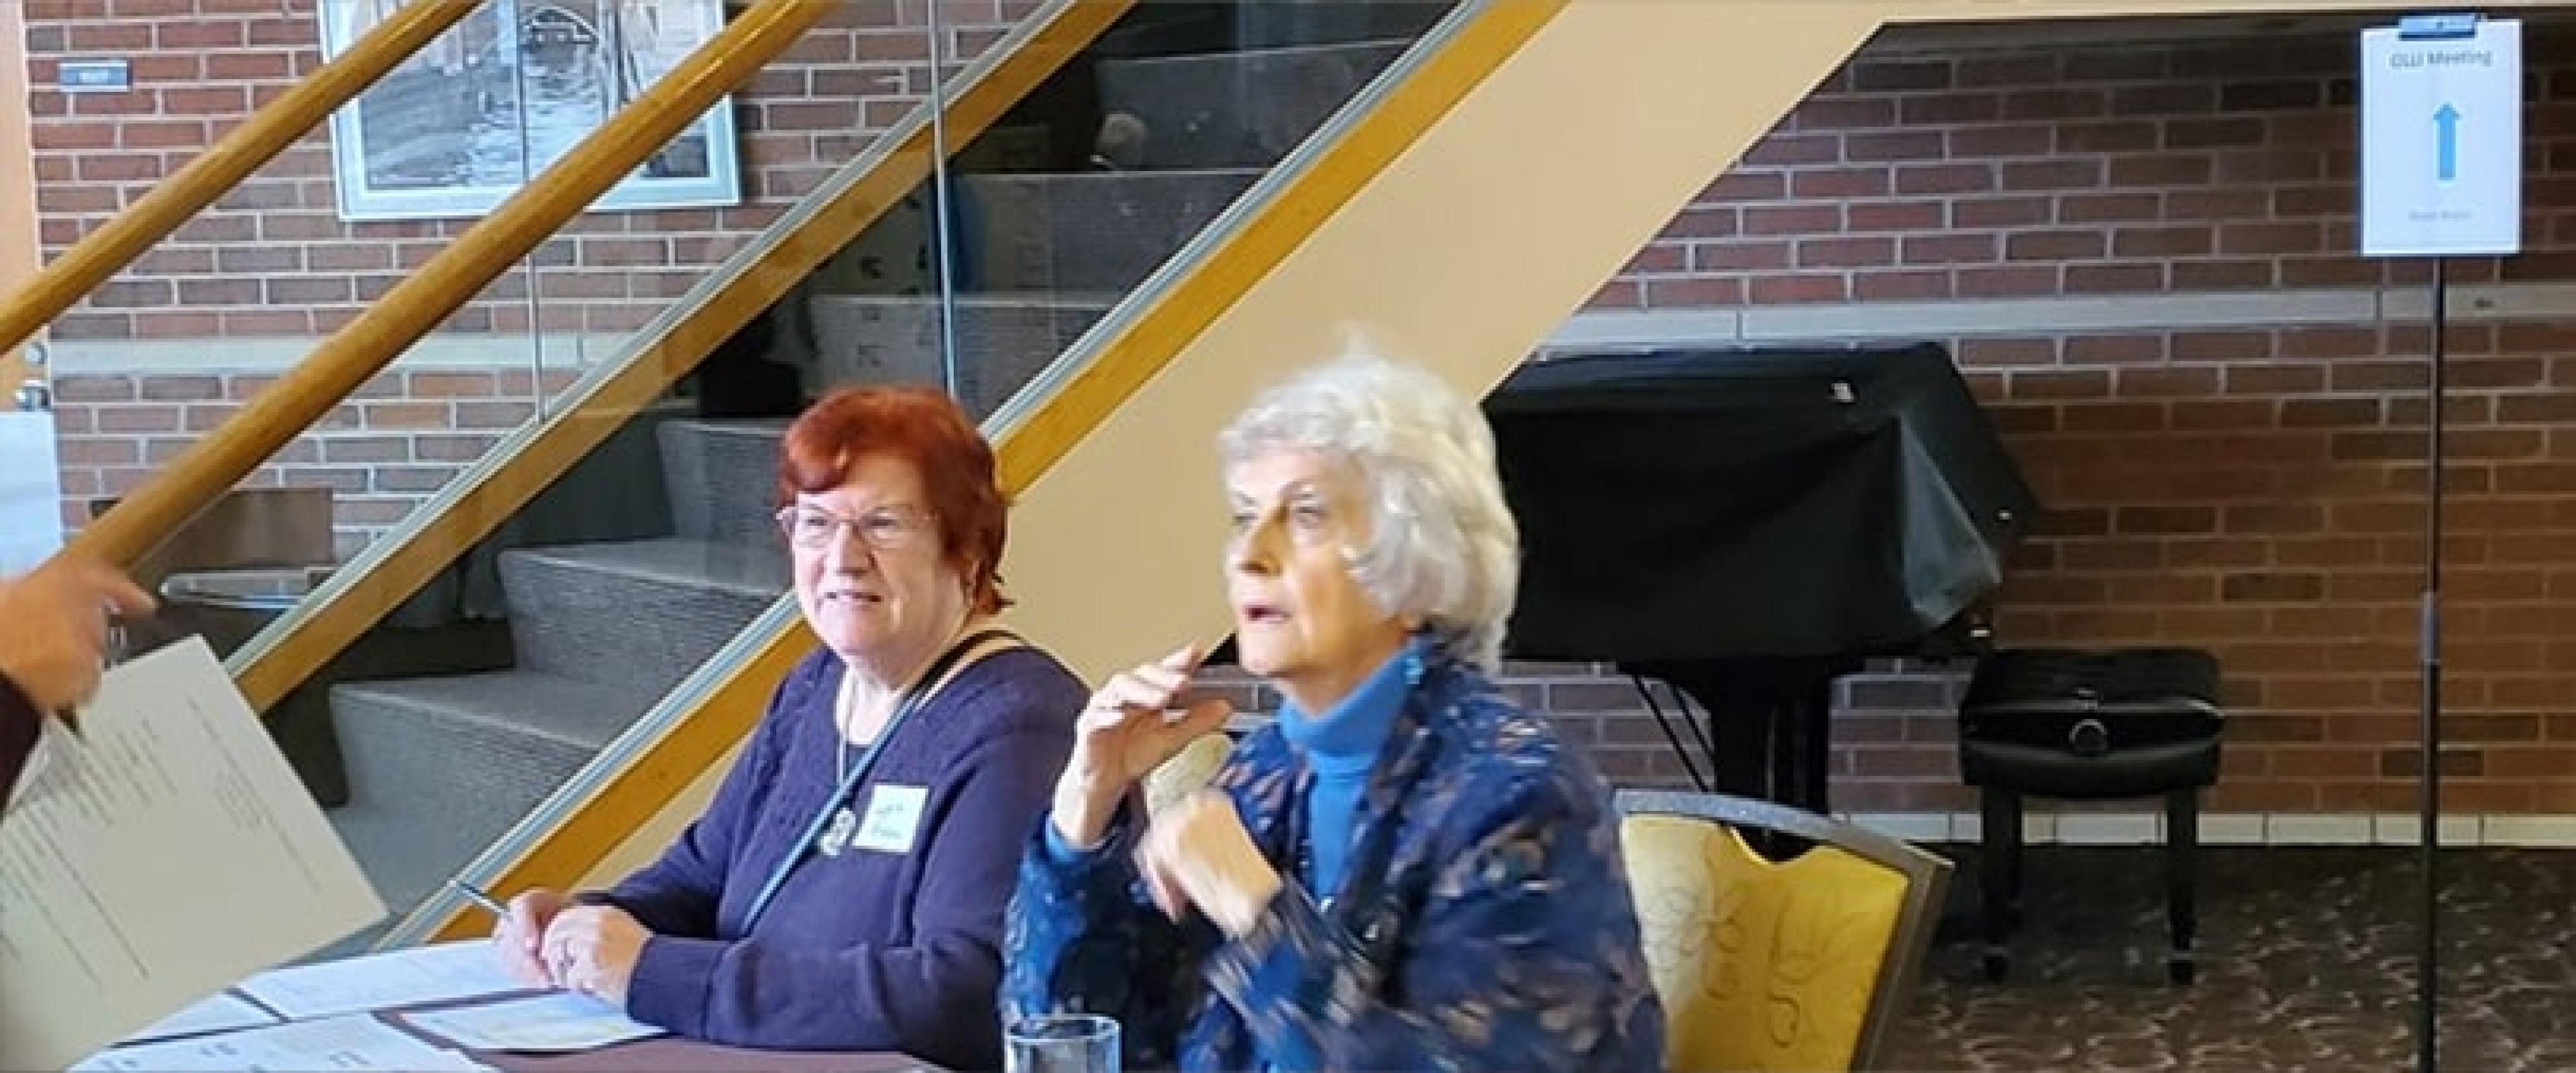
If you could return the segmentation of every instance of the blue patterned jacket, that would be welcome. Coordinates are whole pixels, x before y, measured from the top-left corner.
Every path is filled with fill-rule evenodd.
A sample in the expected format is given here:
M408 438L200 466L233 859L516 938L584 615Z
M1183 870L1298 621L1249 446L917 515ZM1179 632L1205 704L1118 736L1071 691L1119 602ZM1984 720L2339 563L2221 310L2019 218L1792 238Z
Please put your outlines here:
M1371 778L1342 896L1322 906L1295 880L1309 770L1274 724L1240 741L1217 778L1286 885L1252 933L1230 942L1200 915L1175 925L1150 905L1131 860L1139 829L1129 805L1102 848L1067 860L1052 852L1041 828L1027 845L1007 923L1004 1019L1049 1012L1101 1013L1119 1020L1129 1070L1505 1071L1646 1073L1662 1067L1665 1022L1646 969L1607 783L1540 718L1522 711L1472 667L1435 658L1395 719L1387 748Z

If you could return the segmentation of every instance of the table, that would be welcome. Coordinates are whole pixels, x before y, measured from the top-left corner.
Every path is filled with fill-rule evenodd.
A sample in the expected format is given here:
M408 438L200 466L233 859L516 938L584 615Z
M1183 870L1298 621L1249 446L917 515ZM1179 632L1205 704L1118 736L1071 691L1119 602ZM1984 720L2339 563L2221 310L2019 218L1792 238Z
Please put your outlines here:
M442 1049L455 1050L504 1073L657 1073L907 1073L949 1073L938 1067L899 1052L771 1051L720 1045L666 1035L574 1052L529 1053L457 1047L439 1035L410 1023L404 1015L544 994L541 989L510 989L479 995L380 1008L346 1015L370 1017L380 1024ZM209 1033L202 1038L213 1038L224 1033Z
M507 1073L789 1073L945 1073L941 1068L897 1052L770 1051L728 1046L668 1036L620 1043L583 1052L534 1054L456 1048L484 1064ZM402 1013L472 1005L542 993L533 989L374 1011L375 1019L442 1047L452 1047L438 1036L413 1027L402 1019Z

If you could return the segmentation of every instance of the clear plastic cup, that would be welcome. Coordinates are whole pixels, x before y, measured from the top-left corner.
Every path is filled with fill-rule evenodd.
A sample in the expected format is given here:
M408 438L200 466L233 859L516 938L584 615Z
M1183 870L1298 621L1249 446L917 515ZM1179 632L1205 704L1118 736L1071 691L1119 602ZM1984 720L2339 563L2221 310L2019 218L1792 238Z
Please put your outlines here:
M1026 1017L1008 1025L1005 1032L1005 1073L1120 1073L1120 1024L1108 1017L1080 1014L1051 1014Z

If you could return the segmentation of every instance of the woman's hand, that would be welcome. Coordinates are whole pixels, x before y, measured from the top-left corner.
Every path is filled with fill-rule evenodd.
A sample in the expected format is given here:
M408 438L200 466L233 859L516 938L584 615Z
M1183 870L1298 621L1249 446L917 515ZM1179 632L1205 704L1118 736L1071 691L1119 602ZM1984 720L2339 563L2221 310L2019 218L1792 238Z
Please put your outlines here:
M649 931L623 910L605 905L582 905L562 910L545 929L543 945L557 985L593 996L623 1008L629 983Z
M0 579L0 677L14 684L36 711L49 714L87 701L99 686L108 646L110 614L143 615L155 607L152 598L116 569L78 552L69 552L16 579Z
M1262 854L1244 826L1231 798L1221 791L1201 789L1156 818L1138 848L1137 863L1150 895L1167 916L1178 922L1188 908L1195 907L1231 937L1239 938L1251 931L1284 882Z
M492 938L505 967L515 979L532 986L562 986L540 951L540 943L551 923L568 902L568 897L562 892L547 888L533 888L511 898L505 915L497 922Z
M1059 836L1076 848L1097 846L1122 797L1137 783L1200 736L1221 729L1233 709L1221 698L1206 698L1190 705L1178 720L1165 715L1186 691L1203 652L1194 644L1113 677L1094 694L1078 721L1075 746L1055 792L1051 817Z

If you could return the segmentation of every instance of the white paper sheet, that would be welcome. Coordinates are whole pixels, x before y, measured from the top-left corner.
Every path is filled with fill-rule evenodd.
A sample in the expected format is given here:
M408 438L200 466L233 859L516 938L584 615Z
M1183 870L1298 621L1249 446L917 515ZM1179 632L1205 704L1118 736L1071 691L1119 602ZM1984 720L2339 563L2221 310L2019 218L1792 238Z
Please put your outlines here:
M226 991L219 992L182 1009L127 1037L127 1042L143 1042L275 1024L280 1020L277 1016L238 995Z
M0 576L19 574L45 560L61 547L63 499L56 450L56 424L52 413L16 411L5 399L16 384L0 384Z
M0 819L0 1070L59 1069L260 968L292 959L383 916L384 906L201 638L192 638L111 670L82 719L84 737L52 755L43 790Z
M122 1047L96 1055L72 1068L77 1073L124 1070L133 1073L240 1073L262 1071L302 1073L325 1070L382 1070L418 1073L491 1069L458 1052L435 1046L364 1014L310 1021L294 1022L222 1034Z
M615 1007L595 997L571 992L557 992L472 1006L402 1014L404 1020L459 1047L482 1050L530 1052L564 1052L589 1050L620 1042L665 1034L663 1029L631 1020Z
M526 989L506 973L488 940L464 940L271 970L239 983L238 990L290 1019L303 1019L446 1000L479 997Z

